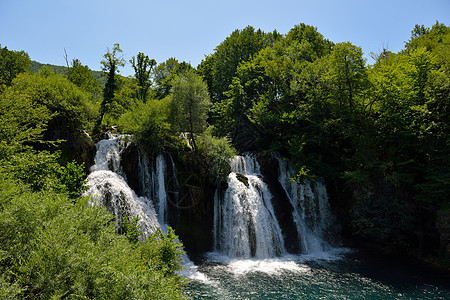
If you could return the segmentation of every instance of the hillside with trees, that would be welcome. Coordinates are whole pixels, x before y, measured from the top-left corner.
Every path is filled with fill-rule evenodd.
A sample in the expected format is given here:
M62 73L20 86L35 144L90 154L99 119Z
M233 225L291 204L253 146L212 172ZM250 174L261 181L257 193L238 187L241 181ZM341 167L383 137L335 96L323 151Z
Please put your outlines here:
M38 72L43 68L46 67L52 70L54 73L66 75L68 71L68 67L66 66L60 66L49 64L44 64L31 60L31 64L30 65L29 70L34 74ZM100 84L102 86L104 86L105 82L105 77L102 71L98 71L92 70L89 69L89 71L93 76ZM69 68L70 70L70 66L69 64Z
M182 245L174 240L174 234L156 233L145 242L135 241L137 227L130 225L123 235L115 233L111 215L100 208L87 206L87 198L82 197L86 175L93 162L94 142L99 140L104 132L112 130L131 135L137 147L152 156L165 150L173 153L189 164L199 183L220 184L230 171L229 159L241 152L278 153L292 161L296 169L295 181L318 177L326 182L332 207L342 225L342 233L348 244L375 249L383 253L428 261L447 269L450 265L450 242L446 224L450 222L450 130L450 27L438 22L430 28L415 25L403 50L397 53L384 49L379 53L371 53L375 63L368 65L360 47L349 42L332 43L311 25L299 24L284 34L275 31L267 33L250 26L234 31L195 67L174 58L159 63L141 51L126 62L117 43L102 57L103 81L77 58L61 68L38 68L25 51L12 51L0 46L0 271L0 297L25 298L37 295L42 298L60 297L113 298L180 298L185 281L177 273ZM127 62L133 66L135 74L127 79L118 72Z

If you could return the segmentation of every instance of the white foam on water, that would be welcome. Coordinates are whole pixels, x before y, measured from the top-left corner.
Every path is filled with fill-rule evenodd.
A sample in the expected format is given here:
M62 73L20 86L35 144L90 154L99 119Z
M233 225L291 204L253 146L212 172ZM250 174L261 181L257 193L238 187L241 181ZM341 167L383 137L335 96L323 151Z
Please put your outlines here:
M178 273L178 274L185 277L190 279L191 280L199 281L206 284L217 284L217 282L215 282L209 279L208 278L205 274L199 271L198 272L198 268L192 261L188 260L189 261L184 261L182 264L184 268L185 269L179 272Z
M286 272L299 273L307 273L311 268L304 263L314 261L320 262L327 261L336 261L344 259L344 255L354 251L348 248L333 248L327 251L306 254L294 255L289 254L279 257L260 259L255 258L251 259L230 258L230 257L219 252L210 252L206 254L209 262L218 264L216 267L231 273L237 276L257 272L264 273L273 276L277 276L286 274Z
M352 252L354 250L347 248L332 248L326 251L312 253L297 255L298 260L303 262L308 261L335 261L343 259L345 255Z
M309 267L298 262L297 256L287 255L282 257L259 259L242 259L230 258L227 256L221 255L216 252L208 253L208 257L211 262L219 263L218 268L222 268L235 275L244 275L249 273L258 272L275 276L285 274L286 272L299 273L304 273L310 271Z
M290 272L301 273L309 271L310 268L304 265L299 264L294 261L281 258L271 258L269 259L260 259L232 260L228 266L229 270L236 275L241 275L252 272L258 272L265 273L271 275L280 275L285 272Z

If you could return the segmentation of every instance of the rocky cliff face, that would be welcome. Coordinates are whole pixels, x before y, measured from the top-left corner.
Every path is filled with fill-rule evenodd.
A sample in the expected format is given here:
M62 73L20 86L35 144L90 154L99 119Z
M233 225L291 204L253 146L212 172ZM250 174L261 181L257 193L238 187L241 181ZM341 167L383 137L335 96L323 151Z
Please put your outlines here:
M388 197L393 195L392 191L379 186L370 189L344 188L335 180L328 180L327 185L332 210L338 217L340 222L344 227L342 233L347 238L344 246L357 247L368 247L382 253L405 255L415 258L423 259L429 256L444 258L450 258L450 209L437 212L436 217L423 214L412 206L404 210ZM214 200L216 192L224 194L228 186L226 182L219 184L212 183L202 169L196 155L188 150L164 155L166 161L176 166L167 167L165 189L168 195L167 204L167 222L176 232L190 255L214 250ZM293 218L293 208L279 179L280 164L271 154L257 154L261 173L273 198L273 209L284 237L286 252L293 253L300 253L298 241L300 237ZM137 147L130 143L121 153L121 163L129 185L139 196L145 195L140 180L139 165L142 158ZM95 153L94 143L87 138L78 143L79 160L87 162L86 166L88 170ZM398 238L401 229L408 240L408 244L394 248L391 237ZM361 228L376 237L377 232L387 233L388 238L369 238L355 234ZM155 169L157 158L148 158L148 166ZM402 225L405 220L409 222L403 229ZM360 218L355 221L355 211ZM378 224L385 225L381 228L374 226ZM379 211L385 213L380 215Z
M177 171L178 187L178 197L176 201L170 205L176 206L177 212L177 217L172 219L171 225L175 228L176 232L180 237L186 249L191 255L213 250L213 230L214 208L214 194L216 189L216 185L212 184L201 172L198 168L193 155L183 155L174 159Z
M293 218L293 208L289 201L283 188L278 179L279 173L279 166L277 160L272 157L273 156L260 154L257 159L260 163L261 173L263 174L265 182L267 182L270 191L275 201L273 201L273 207L284 236L285 238L285 244L286 250L290 253L299 253L300 250L298 241L299 239L296 227Z
M121 163L123 170L126 174L128 185L135 191L138 196L143 196L144 194L139 183L139 174L138 167L139 155L138 148L133 144L127 146L121 154Z
M186 250L191 254L199 253L212 250L213 244L212 231L213 233L214 195L216 186L210 183L199 171L193 155L189 155L189 153L184 153L181 155L174 155L173 161L176 168L176 174L167 174L168 180L165 182L168 202L168 221L170 226L174 228L184 245ZM137 147L131 144L121 153L123 170L126 175L129 186L140 196L144 196L145 194L139 181L139 152ZM154 165L155 159L149 157L149 164ZM170 155L166 152L166 161L171 161ZM170 167L166 171L171 173Z
M80 164L84 163L84 171L88 175L90 167L94 164L94 160L96 152L96 146L94 142L88 134L84 132L78 132L69 135L65 137L66 143L62 144L61 148L64 158L68 161L74 160Z
M450 210L442 210L437 213L436 227L439 233L440 237L440 244L441 250L443 253L445 257L450 258Z
M192 153L184 153L172 156L177 170L176 183L168 182L167 190L169 195L169 225L174 228L182 241L187 251L194 254L213 250L214 195L216 191L223 194L227 188L227 183L223 182L217 185L209 181L201 171L195 157ZM278 179L279 168L277 160L269 155L259 154L258 159L261 165L261 171L274 199L273 206L286 241L286 250L291 253L299 253L297 232L292 215L292 207ZM138 167L139 153L137 147L130 144L122 153L122 167L126 175L129 186L140 196L144 195L139 182L139 174Z

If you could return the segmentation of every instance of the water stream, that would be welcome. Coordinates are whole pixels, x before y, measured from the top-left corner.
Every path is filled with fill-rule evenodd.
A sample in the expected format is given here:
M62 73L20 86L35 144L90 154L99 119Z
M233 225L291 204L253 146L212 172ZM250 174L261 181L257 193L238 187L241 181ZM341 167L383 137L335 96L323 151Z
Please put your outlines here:
M231 163L232 171L228 177L228 187L222 200L216 192L215 201L215 223L214 227L215 241L215 250L232 258L248 258L252 257L259 258L268 258L285 254L284 240L272 206L272 196L265 182L262 180L259 165L255 156L251 154L243 156L236 156Z
M254 259L232 260L222 263L216 263L206 260L198 263L198 270L207 276L208 281L191 281L186 291L187 295L193 299L342 299L450 299L450 282L448 278L431 275L424 270L394 262L388 262L364 255L358 252L337 252L330 251L327 258L312 257L307 255L290 256L268 259Z
M116 216L116 227L119 232L125 215L129 218L139 217L139 224L143 233L141 236L141 240L153 232L160 226L151 199L144 197L140 197L130 188L128 184L120 163L120 156L121 150L125 147L126 139L120 136L109 135L107 139L101 140L97 145L97 150L95 158L95 163L91 168L91 172L87 178L89 187L85 194L91 196L91 205L101 205Z
M298 241L302 254L309 254L313 253L317 254L325 252L332 248L331 241L336 242L335 238L338 233L335 227L334 217L331 211L325 185L321 182L307 178L302 184L291 179L294 175L293 167L289 165L287 161L277 156L273 156L277 159L279 166L279 175L278 179L286 193L293 208L293 217L299 237Z
M234 157L231 163L232 171L228 178L228 188L222 197L217 190L215 196L214 227L215 249L197 262L199 271L206 275L207 281L200 282L194 281L190 282L186 294L194 299L450 299L450 281L429 277L420 270L382 261L377 261L358 252L339 247L338 228L331 212L325 185L319 181L309 180L300 183L292 181L293 170L285 160L275 156L279 166L278 180L284 190L292 208L293 219L298 233L299 253L287 253L283 241L284 236L280 229L272 204L273 198L261 173L257 158L252 154Z
M145 154L139 152L138 161L139 184L144 194L143 196L138 196L132 188L127 184L126 176L121 167L121 153L127 146L127 136L107 134L107 138L98 142L95 163L92 167L89 175L87 184L89 187L85 194L91 196L91 205L102 205L116 217L116 228L120 232L124 216L129 218L138 217L142 232L139 240L144 240L148 235L154 232L159 228L166 234L168 229L168 196L166 190L166 183L168 176L176 177L176 170L172 160L169 155L170 164L166 162L164 154L157 155L154 167ZM197 271L197 268L184 252L182 259L184 270L181 275L197 281L207 281L205 275ZM167 172L167 168L171 168L171 172Z
M278 180L292 208L292 218L298 235L299 253L288 253L285 246L285 235L280 226L273 206L274 198L260 168L257 158L254 154L248 153L233 159L231 163L232 172L227 179L228 187L224 192L216 191L214 199L214 228L212 228L214 239L214 250L197 259L195 265L187 256L183 257L185 270L182 274L191 279L185 294L195 299L394 299L450 299L449 281L431 278L419 270L388 264L362 256L357 252L337 247L336 237L338 231L329 205L325 186L319 181L306 181L301 184L290 180L294 172L287 162L277 157L279 169ZM95 163L88 178L89 189L85 193L92 196L92 205L103 205L116 216L116 225L119 231L124 216L132 217L138 216L143 233L141 239L159 227L165 232L169 223L168 201L176 201L177 194L169 195L166 188L169 183L174 184L176 189L176 169L170 155L160 154L152 162L140 152L138 159L139 186L144 195L138 196L130 187L121 166L121 151L127 146L125 137L109 135L107 139L98 142Z

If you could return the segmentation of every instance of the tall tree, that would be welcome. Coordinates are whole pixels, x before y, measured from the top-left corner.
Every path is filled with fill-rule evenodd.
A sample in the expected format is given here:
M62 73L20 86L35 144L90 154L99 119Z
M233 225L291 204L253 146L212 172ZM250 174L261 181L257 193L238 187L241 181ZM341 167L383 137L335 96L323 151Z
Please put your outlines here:
M279 36L275 31L273 34L266 34L260 30L255 30L252 26L248 26L242 30L236 30L219 45L216 47L215 52L211 55L206 57L199 67L199 71L206 81L207 81L213 102L223 101L227 97L223 94L227 92L238 67L242 63L248 61L254 55L267 46L271 45Z
M138 83L138 99L145 103L147 99L148 95L149 89L152 83L150 77L151 79L151 74L152 70L156 64L156 59L151 59L146 55L140 52L135 58L134 55L130 61L135 71L135 77Z
M178 76L174 79L171 94L172 98L170 108L170 113L174 129L180 132L188 132L194 150L197 151L197 146L195 138L195 135L202 133L206 126L207 115L211 104L206 84L202 80L194 71L189 71L184 74Z
M97 101L101 94L101 87L99 82L94 77L91 71L88 66L82 65L79 59L73 59L73 60L69 69L70 76L69 80L85 91L91 93L93 101Z
M111 51L108 47L107 52L103 57L105 59L101 61L102 67L102 71L106 74L107 80L103 92L103 100L101 104L101 109L100 113L102 118L108 110L108 106L114 101L114 92L118 89L117 78L117 73L119 73L118 67L122 67L125 65L125 61L122 56L118 57L119 54L123 52L120 47L118 43L116 43Z
M331 50L333 43L323 37L325 36L318 32L316 27L302 23L298 24L300 25L295 25L288 33L283 43L288 47L295 43L304 44L308 44L308 47L311 48L312 55L309 56L321 57L328 54Z
M2 48L0 44L0 89L2 85L11 86L13 79L20 73L27 71L31 63L29 56L26 52L22 51L14 51L8 50L6 46Z
M172 87L172 83L174 79L177 75L183 74L190 70L193 70L193 68L189 63L183 62L179 62L174 58L169 58L164 62L159 64L154 70L154 80L156 87L157 98L161 99L169 95Z
M332 95L338 101L339 105L343 107L347 106L353 108L355 105L356 98L361 91L366 87L367 81L367 72L363 56L362 49L348 42L344 43L339 43L334 46L329 58L329 69L325 77L329 82Z

